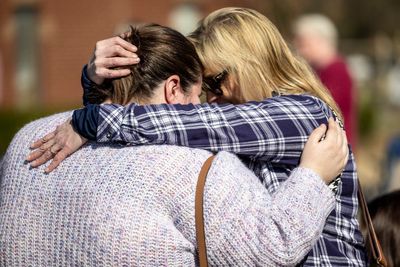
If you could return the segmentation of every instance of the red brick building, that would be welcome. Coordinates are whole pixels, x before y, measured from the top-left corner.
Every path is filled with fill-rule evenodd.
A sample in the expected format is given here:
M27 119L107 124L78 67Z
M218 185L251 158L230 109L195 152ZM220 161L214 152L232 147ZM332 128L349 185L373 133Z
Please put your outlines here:
M251 7L252 1L228 0L181 1L177 0L165 0L161 1L153 0L142 1L136 0L118 0L114 1L104 0L70 0L66 1L48 0L1 0L0 5L0 108L7 107L11 108L64 107L79 106L81 102L80 73L82 65L87 62L97 40L112 36L119 24L139 21L154 22L166 25L186 26L188 19L202 16L216 9L226 6L244 6Z

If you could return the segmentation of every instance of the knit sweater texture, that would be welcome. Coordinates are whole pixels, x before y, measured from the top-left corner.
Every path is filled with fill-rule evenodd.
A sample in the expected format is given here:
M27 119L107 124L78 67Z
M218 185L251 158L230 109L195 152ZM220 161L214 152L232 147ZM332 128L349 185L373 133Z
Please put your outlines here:
M198 266L196 247L194 209L195 190L201 166L210 155L207 151L175 146L151 146L133 147L107 146L89 143L68 158L52 173L44 174L45 165L33 170L24 160L29 152L29 145L52 130L72 115L70 111L31 122L19 131L9 146L0 167L0 266ZM206 239L209 264L213 266L294 266L307 254L321 234L325 220L333 208L335 199L331 191L313 171L302 168L295 169L289 179L271 196L257 177L241 163L236 156L222 151L216 157L208 175L204 195L204 210Z

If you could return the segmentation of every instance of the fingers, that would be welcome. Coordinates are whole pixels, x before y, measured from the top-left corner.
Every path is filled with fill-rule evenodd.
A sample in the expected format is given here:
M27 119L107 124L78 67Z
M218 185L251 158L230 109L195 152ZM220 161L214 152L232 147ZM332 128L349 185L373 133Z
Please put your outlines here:
M347 144L347 140L344 132L333 118L328 119L328 125L323 124L316 128L311 134L304 148L300 161L300 166L312 169L321 176L321 177L327 184L343 172L349 157L349 152Z
M99 59L97 64L109 68L113 68L121 66L127 66L135 64L136 64L141 60L137 57L138 58L124 57L110 57L112 58L107 58Z
M109 46L96 48L95 55L88 67L95 76L96 77L106 78L106 79L123 77L130 74L131 72L127 66L138 64L140 61L139 57L134 53L129 51L117 44L114 43Z
M326 135L326 139L332 141L336 140L335 143L339 140L337 139L339 134L339 127L332 117L328 119L328 129Z
M39 158L49 149L54 145L54 139L52 139L45 143L35 150L29 154L26 160L31 162Z
M96 55L96 60L95 58L94 65L98 68L104 67L107 68L112 68L124 66L128 66L136 64L140 62L140 58L135 55L134 57L129 55L124 55L124 53L120 53L114 54L109 51L102 55Z
M87 66L87 73L90 79L97 84L102 84L105 79L119 78L130 74L130 70L127 66L138 64L140 60L137 54L137 47L117 36L97 42L96 45L95 50Z
M125 40L118 36L117 36L113 38L113 40L114 42L122 47L128 51L133 52L133 53L137 52L137 47L131 43ZM130 36L130 33L129 34Z
M34 161L41 157L46 151L54 145L55 141L56 130L51 133L47 135L31 144L30 148L33 149L37 149L30 153L26 159L28 162Z
M116 56L132 58L138 58L137 53L136 55L137 50L136 46L124 40L119 37L114 37L106 40L100 41L96 44L95 52L94 54L96 58L103 57L114 57Z
M69 152L68 154L67 148L63 148L55 155L53 159L49 165L45 170L45 173L49 173L55 169L67 156L68 158Z
M31 144L30 148L32 149L36 149L38 148L53 138L54 138L55 134L56 134L54 130L53 132L48 134L42 138L38 140Z
M131 36L131 31L130 31L123 33L118 36L121 37L123 39L127 38Z
M342 163L343 169L344 169L347 163L349 156L349 151L346 134L345 132L337 121L335 121L331 118L329 121L329 127L336 130L336 138L337 138L336 142L338 150L337 151L337 155L342 159Z
M96 75L103 78L109 79L113 78L117 78L129 75L131 72L131 70L129 69L111 69L103 68L96 71Z
M137 47L134 45L118 36L110 38L97 42L96 45L96 50L99 48L107 47L111 47L112 46L117 45L128 51L132 53L134 53L137 51Z
M46 173L53 171L64 159L77 150L88 141L75 132L70 122L71 120L69 119L62 124L58 126L54 132L35 142L32 146L36 150L28 155L27 159L30 163L31 167L35 168L53 159L49 166L45 170Z
M111 57L124 57L129 58L133 60L138 60L138 58L139 58L137 54L129 51L125 49L118 45L113 45L113 46L101 48L98 48L95 52L96 59L97 58L106 57L104 58ZM138 63L134 61L133 62L129 64L133 64Z
M315 144L319 142L325 135L327 128L328 127L324 124L322 124L314 130L310 135L308 141Z
M40 157L34 160L30 163L31 167L35 168L45 163L54 157L57 153L57 151L53 151L52 148L54 147L50 147L50 148L44 151Z
M329 140L333 146L330 148L337 152L334 153L338 161L338 163L341 167L339 172L342 172L347 164L349 156L349 152L346 134L345 132L336 121L332 118L330 118L328 124L329 122L329 128L327 132L327 141Z

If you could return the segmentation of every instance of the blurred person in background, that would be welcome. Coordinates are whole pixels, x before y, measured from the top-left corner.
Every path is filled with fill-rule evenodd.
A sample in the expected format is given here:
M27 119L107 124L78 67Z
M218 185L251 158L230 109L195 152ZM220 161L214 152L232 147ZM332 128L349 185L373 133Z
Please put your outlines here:
M397 190L378 197L370 202L368 207L375 230L388 264L388 267L396 267L400 266L400 210L399 206L400 200L400 190ZM400 179L399 175L396 179ZM369 242L368 238L365 242ZM370 245L366 248L370 249ZM372 255L370 250L369 255Z
M400 189L400 135L394 135L391 139L387 147L386 152L386 159L383 172L385 176L382 191L384 193Z
M274 194L298 164L305 141L313 129L331 117L341 118L341 113L329 92L315 76L307 64L293 55L278 30L265 16L254 10L243 8L223 8L212 13L202 20L199 26L189 37L195 46L204 66L203 86L210 104L188 105L108 105L88 104L85 108L74 111L72 121L64 124L66 130L57 130L44 137L45 143L38 142L34 144L35 149L28 158L34 168L54 158L46 169L49 173L64 159L82 145L81 138L74 129L85 138L102 143L122 142L130 145L167 144L206 149L214 152L227 151L237 154L256 174L265 186L269 193ZM306 266L324 265L337 266L365 266L367 260L362 236L356 216L358 207L357 192L357 173L352 153L346 168L333 186L336 193L336 208L330 215L321 237L302 263ZM88 64L83 70L82 79L85 95L98 86L108 88L108 78L131 75L131 64L146 65L146 57L140 56L140 50L130 48L123 39L115 37L97 42L96 48ZM140 62L133 60L139 56Z
M8 149L0 173L0 266L196 266L197 261L194 207L197 179L202 165L211 153L204 150L173 146L145 146L129 147L91 143L73 154L56 170L50 174L45 174L42 169L31 169L24 161L30 143L71 116L71 111L38 120L27 125L17 134ZM334 120L330 118L328 132L325 124L318 127L311 135L304 148L300 164L272 196L258 179L235 155L225 152L218 153L209 172L204 194L204 215L209 264L215 266L293 266L303 259L320 237L326 218L335 206L335 196L327 184L340 174L347 162L349 153L345 133ZM202 65L193 45L182 35L171 29L156 25L142 25L133 29L127 43L138 44L142 65L131 65L131 75L111 80L112 88L92 88L90 99L95 102L113 102L124 105L132 101L145 104L177 104L200 103Z
M348 139L354 150L356 149L357 137L357 111L355 99L356 99L356 93L351 75L350 74L345 60L338 51L338 33L336 28L330 19L325 16L318 14L308 14L300 17L293 23L293 30L294 38L293 43L298 52L314 69L323 84L329 89L342 112L344 118L344 122Z

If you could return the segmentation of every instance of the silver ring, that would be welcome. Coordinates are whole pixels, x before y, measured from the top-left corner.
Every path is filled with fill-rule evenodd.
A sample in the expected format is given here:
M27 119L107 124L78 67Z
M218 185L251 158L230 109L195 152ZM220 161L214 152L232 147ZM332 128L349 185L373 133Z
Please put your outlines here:
M49 150L53 158L56 154L57 154L57 152L53 152L52 149L53 146L51 146Z

